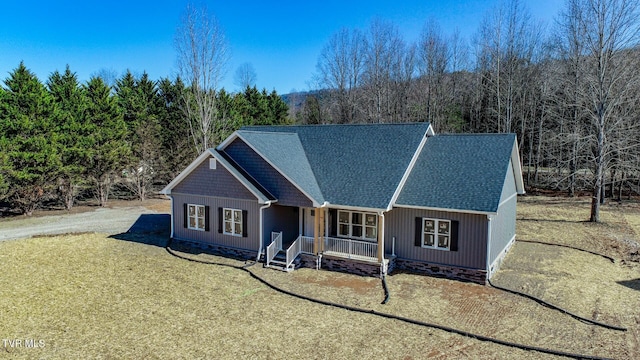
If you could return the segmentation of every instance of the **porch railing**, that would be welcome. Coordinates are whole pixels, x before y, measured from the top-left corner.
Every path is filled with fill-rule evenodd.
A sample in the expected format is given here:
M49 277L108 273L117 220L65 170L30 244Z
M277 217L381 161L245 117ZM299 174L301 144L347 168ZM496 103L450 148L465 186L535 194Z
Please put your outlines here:
M277 253L282 250L282 232L272 232L271 237L272 242L268 245L267 250L267 252L265 261L267 266L269 266L270 262L274 259Z
M305 236L301 235L298 239L300 240L301 244L301 252L304 253L313 254L313 250L314 238L313 236Z
M334 253L339 256L343 256L352 259L364 258L369 259L377 259L378 244L374 242L329 237L324 238L325 244L324 253Z
M301 252L301 243L302 243L300 238L297 238L292 244L286 251L286 268L288 272L292 264L295 259ZM293 269L292 267L291 270Z

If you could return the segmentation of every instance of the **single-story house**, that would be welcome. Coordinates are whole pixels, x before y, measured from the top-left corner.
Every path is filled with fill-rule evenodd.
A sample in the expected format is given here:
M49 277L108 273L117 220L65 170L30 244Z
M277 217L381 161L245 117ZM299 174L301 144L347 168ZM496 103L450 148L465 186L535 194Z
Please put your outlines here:
M235 132L215 148L205 151L161 191L172 200L172 238L205 246L218 253L264 261L267 266L290 270L302 266L378 276L400 269L483 283L497 270L503 257L515 240L515 227L517 194L525 193L516 137L512 134L435 134L429 123L389 124L270 126L246 126Z

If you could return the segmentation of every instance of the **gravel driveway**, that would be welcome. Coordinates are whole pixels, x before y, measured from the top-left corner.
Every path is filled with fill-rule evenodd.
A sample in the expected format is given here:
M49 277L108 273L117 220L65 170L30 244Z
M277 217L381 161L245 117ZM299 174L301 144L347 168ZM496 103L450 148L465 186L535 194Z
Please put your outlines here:
M41 235L54 235L68 233L91 232L104 233L112 235L130 232L144 233L149 232L168 232L170 224L170 218L168 214L155 211L142 206L128 206L115 208L98 208L92 211L73 214L65 214L36 217L20 217L5 221L0 221L0 241L14 239L26 238Z

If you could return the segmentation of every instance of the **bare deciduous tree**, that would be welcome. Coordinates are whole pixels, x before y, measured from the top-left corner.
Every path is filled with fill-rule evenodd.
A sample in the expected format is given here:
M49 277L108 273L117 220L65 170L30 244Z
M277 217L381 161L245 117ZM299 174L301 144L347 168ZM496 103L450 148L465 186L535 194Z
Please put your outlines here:
M404 57L405 45L398 31L398 29L393 23L379 19L374 19L370 25L368 45L365 60L364 79L363 88L368 106L368 117L371 122L380 122L387 121L393 113L393 107L394 107L391 87L394 74L394 70L400 67Z
M367 44L364 35L358 30L349 30L344 28L333 35L322 50L317 65L319 80L323 87L334 90L330 94L332 102L330 108L336 109L334 116L335 122L342 122L349 123L356 122L361 109L358 103L357 92L358 88L361 84L364 67L364 58Z
M222 121L217 121L216 110L216 95L220 82L226 73L229 56L229 48L223 31L214 15L210 14L206 7L196 8L189 3L182 18L181 23L176 32L174 44L177 52L178 75L186 82L187 86L182 95L182 107L186 119L189 123L194 145L198 152L202 152L220 140L217 134L225 132L227 125Z
M583 85L578 88L582 106L587 115L591 130L593 171L593 191L590 221L600 222L600 204L604 194L604 184L605 176L619 152L637 144L626 143L626 138L619 134L630 131L628 118L630 111L635 105L630 94L639 84L639 77L632 57L628 52L639 44L638 1L630 0L568 0L567 5L568 9L562 20L563 27L566 31L568 42L579 42L572 45L585 52L574 54L579 58L584 58L584 65L577 68L579 75L578 79L582 79Z
M425 25L421 34L419 45L419 57L418 66L420 74L423 79L425 84L422 88L425 93L425 116L427 121L434 123L434 127L439 131L443 127L446 120L441 117L444 103L442 98L444 95L443 82L449 63L449 53L447 42L442 34L438 23L434 20L430 20Z
M234 77L234 83L239 87L241 91L244 91L247 87L251 87L255 86L257 80L257 76L254 68L251 63L245 62L240 65L236 70Z

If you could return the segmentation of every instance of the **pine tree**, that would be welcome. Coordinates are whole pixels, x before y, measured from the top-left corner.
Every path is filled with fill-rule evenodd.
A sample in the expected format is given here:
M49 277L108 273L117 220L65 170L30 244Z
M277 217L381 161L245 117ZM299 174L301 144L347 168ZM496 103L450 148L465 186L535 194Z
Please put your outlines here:
M151 81L145 72L138 80L129 71L116 83L116 94L118 98L118 102L124 114L124 119L127 124L128 132L128 140L132 145L132 156L128 159L126 169L123 173L123 184L137 196L140 201L145 200L153 185L155 173L159 170L161 161L161 149L159 117L161 102L155 82Z
M23 214L30 215L52 191L60 166L56 133L51 119L55 116L56 110L55 104L43 85L35 75L25 67L23 62L4 80L7 88L3 95L0 104L0 153L2 153L2 166L0 170L4 179L9 185L6 197L9 202Z
M181 108L180 97L184 90L184 84L179 77L173 82L167 78L162 78L158 84L158 94L162 103L159 109L158 118L160 126L162 130L159 137L161 141L161 146L165 161L162 164L162 169L157 172L156 178L166 184L174 178L198 155L193 147L188 123L183 118L184 114Z
M86 97L78 82L77 75L71 72L68 65L62 75L57 71L51 74L47 82L47 88L58 108L53 120L56 127L56 131L59 135L59 151L61 158L61 164L58 182L58 191L66 209L71 209L79 192L88 185L85 179L86 166L90 160L89 145L92 135L84 113L86 106Z
M95 185L95 190L101 206L106 206L111 188L118 177L131 153L130 145L126 142L127 132L127 125L115 99L111 94L111 90L100 77L92 77L85 86L88 102L86 113L88 123L92 134L90 148L90 161L87 167L87 176Z
M7 180L6 180L4 175L8 169L8 157L6 152L1 150L7 148L9 144L4 144L9 140L4 137L0 136L0 200L4 199L7 194L8 186ZM0 124L2 121L2 112L3 105L5 101L5 91L0 85Z
M277 92L274 89L268 96L267 100L270 113L269 115L271 119L270 123L274 125L279 125L291 123L288 117L289 109L287 104Z

